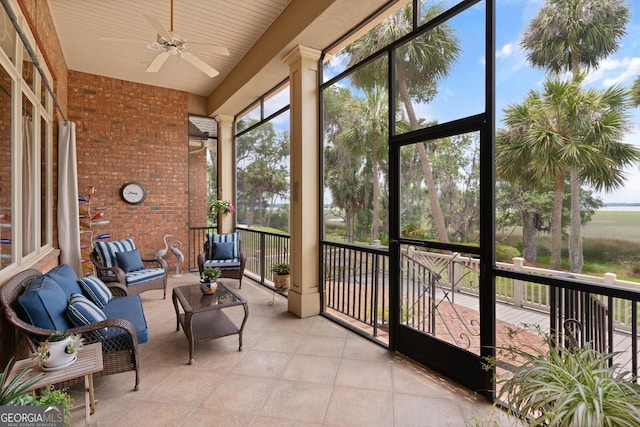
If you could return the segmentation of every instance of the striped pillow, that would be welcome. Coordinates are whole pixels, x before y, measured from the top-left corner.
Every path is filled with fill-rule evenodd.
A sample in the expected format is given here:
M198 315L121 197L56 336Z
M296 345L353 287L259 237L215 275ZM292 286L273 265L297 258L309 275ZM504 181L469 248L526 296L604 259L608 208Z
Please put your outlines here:
M117 262L115 254L118 252L125 252L135 250L135 245L132 237L125 240L101 242L97 241L94 243L94 247L98 255L99 260L103 266L108 268L117 266Z
M225 234L221 234L207 233L207 238L209 246L209 252L207 255L207 259L215 259L215 252L214 254L215 243L220 243L233 242L233 258L239 258L238 240L239 242L239 232L235 232L233 233Z
M102 309L112 300L112 294L110 290L102 280L96 276L90 275L83 278L78 281L84 295L90 299L98 308Z
M80 326L89 325L106 319L106 316L103 311L94 304L86 297L80 294L72 294L71 298L68 304L67 311L67 315L73 325Z

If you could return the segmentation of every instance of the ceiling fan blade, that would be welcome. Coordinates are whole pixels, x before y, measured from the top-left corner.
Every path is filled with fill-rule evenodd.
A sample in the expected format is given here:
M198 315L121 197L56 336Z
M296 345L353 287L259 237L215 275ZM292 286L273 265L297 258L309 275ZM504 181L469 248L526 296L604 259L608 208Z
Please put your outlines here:
M187 45L189 48L193 48L193 50L196 50L220 55L229 56L229 52L227 48L222 46L219 46L211 44L204 43L188 42Z
M149 65L146 70L148 72L157 72L162 66L169 56L169 53L165 51L158 54L154 59Z
M182 52L182 58L196 67L206 74L211 78L216 76L220 73L214 69L204 62L192 54L188 52Z
M163 38L168 41L172 39L172 35L171 34L164 26L159 20L154 17L144 14L146 15L143 15L147 20L154 28L159 35Z
M144 40L134 39L125 38L109 37L101 37L98 39L102 41L115 42L133 43L142 44L149 44L149 42Z

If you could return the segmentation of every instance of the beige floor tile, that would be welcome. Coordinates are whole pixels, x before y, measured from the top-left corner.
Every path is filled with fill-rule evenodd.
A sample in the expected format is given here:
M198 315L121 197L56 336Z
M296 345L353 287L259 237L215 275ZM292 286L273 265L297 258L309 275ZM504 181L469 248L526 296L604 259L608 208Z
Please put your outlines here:
M134 427L146 427L150 426L159 427L171 427L180 425L185 418L192 412L192 408L172 404L143 401L139 401L134 404L132 408L116 421L111 426Z
M184 366L160 383L149 393L145 396L145 400L156 401L154 402L186 405L196 405L205 399L209 394L224 378L224 374L207 369L195 369L191 366Z
M218 408L206 409L198 408L185 419L182 426L189 427L246 427L252 425L255 415L237 413L230 411L223 407L216 407Z
M234 374L260 377L271 378L279 378L282 374L292 356L291 354L285 353L266 351L250 350L246 355L230 372Z
M305 383L289 381L279 381L260 413L261 416L287 419L297 421L313 423L321 423L323 419L331 393L332 389L331 385Z
M343 354L343 358L350 359L377 361L388 361L393 359L393 354L381 346L352 334L346 340Z
M329 320L321 316L316 316L313 323L308 331L308 335L319 336L344 337L346 338L348 336L348 332L344 328Z
M376 362L356 360L342 359L336 377L335 385L340 386L355 387L373 390L392 391L391 364L387 362Z
M211 409L223 408L227 411L255 415L259 413L268 397L269 397L276 385L277 381L273 379L239 375L227 375L217 386L202 402L201 407Z
M465 420L462 412L458 406L449 399L425 396L419 396L399 393L395 393L393 399L395 424L399 426L405 426L409 427L416 426L448 426L455 427L464 426L472 420Z
M394 392L398 392L419 395L439 397L449 397L455 400L455 390L448 387L447 381L442 379L438 374L419 366L405 360L394 360L391 365L393 388Z
M327 410L323 425L328 426L357 427L370 427L377 426L381 427L393 425L393 402L392 392L369 390L358 388L335 386Z
M285 380L324 384L333 384L335 380L340 362L338 358L304 355L297 354L293 356L281 377Z
M256 343L253 348L255 350L280 352L287 353L295 353L305 337L304 335L287 333L285 332L272 331L264 334Z
M323 425L319 423L313 423L296 421L279 418L266 417L262 416L258 416L255 420L251 427L319 427Z
M321 336L311 336L307 335L297 350L297 353L311 355L333 357L340 358L343 354L345 343L345 337Z

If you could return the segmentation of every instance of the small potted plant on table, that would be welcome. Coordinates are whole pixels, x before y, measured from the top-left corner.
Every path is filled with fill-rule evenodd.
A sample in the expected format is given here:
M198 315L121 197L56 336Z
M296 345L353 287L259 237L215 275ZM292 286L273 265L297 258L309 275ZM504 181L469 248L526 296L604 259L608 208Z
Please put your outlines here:
M201 290L203 294L211 294L215 292L217 288L217 278L220 276L221 272L220 268L216 267L208 267L203 270L201 277Z
M44 370L52 370L59 369L71 365L77 359L77 350L82 346L83 340L82 336L79 334L70 335L67 331L57 331L44 341L36 350L32 357Z
M278 292L286 292L290 287L290 265L287 263L276 263L271 266L271 271L273 274L273 279L275 290Z

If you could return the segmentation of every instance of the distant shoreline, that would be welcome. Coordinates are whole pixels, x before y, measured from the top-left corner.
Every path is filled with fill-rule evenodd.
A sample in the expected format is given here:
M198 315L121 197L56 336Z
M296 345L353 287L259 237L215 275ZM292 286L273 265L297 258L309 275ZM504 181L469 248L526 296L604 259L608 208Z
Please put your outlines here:
M640 204L635 204L637 203L632 204L618 203L608 203L602 208L596 211L617 211L621 212L625 211L632 212L636 212L640 211Z

